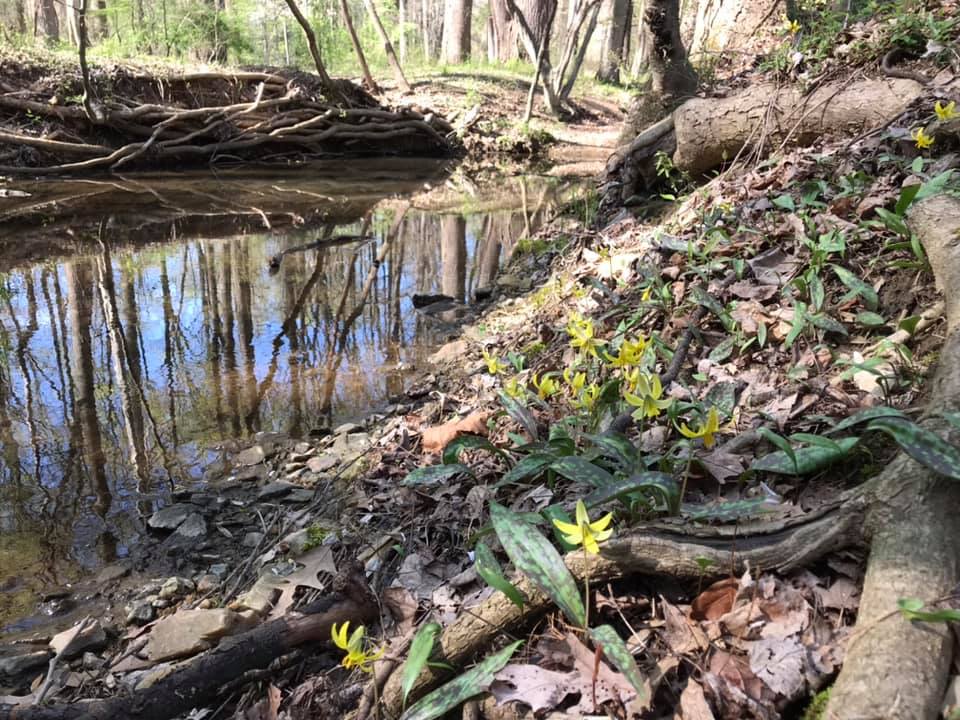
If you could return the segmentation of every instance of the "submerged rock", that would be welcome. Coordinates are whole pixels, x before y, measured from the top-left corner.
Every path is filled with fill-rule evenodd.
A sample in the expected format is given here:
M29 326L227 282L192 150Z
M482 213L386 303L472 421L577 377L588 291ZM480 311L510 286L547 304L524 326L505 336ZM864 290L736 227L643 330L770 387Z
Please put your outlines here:
M193 513L197 510L196 506L186 503L178 503L161 509L155 512L148 520L148 526L154 529L173 530L177 528Z

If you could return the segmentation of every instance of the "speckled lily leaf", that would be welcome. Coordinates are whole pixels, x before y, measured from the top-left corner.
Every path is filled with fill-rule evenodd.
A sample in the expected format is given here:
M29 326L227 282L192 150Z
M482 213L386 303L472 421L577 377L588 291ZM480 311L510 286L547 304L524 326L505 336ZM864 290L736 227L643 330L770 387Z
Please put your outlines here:
M587 436L605 456L617 462L625 472L631 472L640 465L640 455L638 449L628 438L621 434L613 434L609 435L591 435Z
M457 463L422 467L416 469L407 475L403 482L404 485L435 485L456 475L462 473L473 475L473 471L465 465Z
M495 487L499 487L521 481L536 476L545 470L554 460L554 456L545 454L531 454L520 459L514 467L503 475L500 480L496 483Z
M509 465L511 464L509 456L502 450L494 445L485 437L478 435L465 434L459 436L447 444L443 451L442 460L443 464L455 464L458 460L461 451L467 449L481 449L486 450L503 458Z
M535 442L539 439L539 435L536 421L529 409L500 389L498 393L500 400L508 414L522 426L529 436L531 440Z
M495 673L504 667L523 641L516 641L497 653L486 658L472 669L427 695L411 707L401 716L401 720L432 720L442 716L450 710L466 700L486 690L493 681Z
M814 472L842 459L858 443L858 438L840 438L836 442L839 449L820 446L807 447L794 449L795 462L783 451L774 452L756 460L751 464L751 469L782 474L795 475L804 475Z
M585 609L574 579L557 550L537 529L521 520L517 515L502 505L490 503L491 520L496 533L507 554L518 570L525 574L539 589L550 597L575 625L581 626L585 625Z
M613 483L614 477L610 473L579 456L560 457L552 463L550 468L565 478L578 482L586 482L599 488Z
M651 491L659 496L670 511L674 513L679 506L680 499L679 488L671 476L665 473L652 471L637 474L627 478L617 479L608 484L601 487L585 498L585 503L589 509L615 498L619 499L639 491Z
M639 700L645 700L648 691L647 684L636 663L634 658L624 642L614 628L609 625L603 625L590 630L591 637L607 657L628 680L637 692Z
M411 644L408 657L404 664L402 674L402 691L404 704L418 676L426 665L431 653L436 638L442 629L439 623L433 622L424 625L419 629Z
M492 587L504 593L517 607L522 608L524 600L520 592L504 575L500 565L490 549L482 542L478 542L474 550L475 554L475 567L479 575Z
M939 473L956 480L960 480L960 450L947 443L937 435L908 420L893 418L875 419L867 426L866 430L879 430L890 435L907 454L925 466Z
M905 415L900 411L894 408L883 406L864 409L844 419L828 430L826 434L832 434L856 425L871 421L878 418L885 417L894 417L905 418Z

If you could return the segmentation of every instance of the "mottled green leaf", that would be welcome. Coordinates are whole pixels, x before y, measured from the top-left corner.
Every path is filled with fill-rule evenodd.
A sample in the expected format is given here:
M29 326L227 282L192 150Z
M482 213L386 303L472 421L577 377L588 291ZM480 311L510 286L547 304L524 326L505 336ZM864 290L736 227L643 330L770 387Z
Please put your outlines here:
M422 626L413 639L407 659L404 664L402 674L402 696L404 705L417 678L428 662L436 638L442 629L441 625L435 622L431 622Z
M886 324L886 322L882 315L875 312L867 311L862 311L857 314L856 319L859 324L865 327L871 328L880 327Z
M714 347L709 354L709 359L715 363L721 363L728 359L731 355L736 343L737 338L732 336L727 338Z
M846 336L848 332L844 326L837 320L823 313L808 316L809 322L816 327L824 331L837 333Z
M586 613L574 579L557 550L536 528L524 522L514 513L502 505L490 503L491 520L496 533L507 554L517 569L526 575L534 585L550 597L576 626L585 626Z
M707 408L712 405L716 407L722 417L732 415L736 405L737 389L737 383L726 381L722 381L716 383L711 387L703 398L703 407Z
M661 498L665 506L673 513L678 508L680 499L678 486L671 476L661 472L650 471L640 473L628 478L618 479L590 493L584 500L585 504L591 508L613 499L621 499L638 492L653 492Z
M960 431L960 412L944 412L940 415L954 428Z
M615 478L610 473L579 456L569 456L556 459L549 467L562 476L570 480L588 483L596 487L602 487L613 482Z
M403 482L404 485L433 485L441 482L462 473L472 475L473 473L471 469L465 465L457 463L430 466L418 468L407 475Z
M862 410L846 418L835 425L826 432L830 434L841 431L862 423L868 422L881 417L892 417L905 418L905 415L900 411L894 408L883 406L878 406Z
M841 266L831 263L831 267L842 283L862 299L866 307L870 310L874 310L877 308L879 301L878 295L874 288L862 280L849 270Z
M500 487L532 478L546 470L555 459L555 456L537 453L526 456L520 459L514 467L502 476L500 480L496 483L495 487Z
M751 469L782 474L797 475L804 475L814 472L830 465L842 459L858 443L858 438L842 438L837 441L838 449L820 446L797 448L793 449L795 461L782 451L774 452L756 460L751 464Z
M627 679L636 691L639 700L645 700L648 693L648 685L640 671L633 656L624 642L614 628L609 625L602 625L590 630L590 635L593 640L602 650L605 655Z
M894 214L903 217L907 209L917 196L922 186L920 183L914 183L902 187L899 197L894 209Z
M867 425L867 430L879 430L890 435L908 455L925 466L939 473L956 480L960 480L960 451L946 442L941 437L911 421L900 418L882 418L874 420Z
M902 217L884 208L876 208L875 212L889 230L903 237L909 237L910 233L905 221Z
M538 430L536 420L528 408L502 390L498 390L498 395L508 415L522 426L532 441L536 442L539 438Z
M777 207L793 212L796 208L793 198L789 195L783 194L771 200L771 203Z
M520 592L505 576L498 561L491 550L482 542L478 542L475 548L475 568L478 574L492 587L504 593L519 608L523 608L524 598Z
M765 427L758 428L758 434L772 444L780 449L786 457L790 459L795 468L797 463L795 451L789 441Z
M479 435L467 434L463 434L448 443L444 449L442 456L442 462L445 464L453 464L457 462L460 454L463 450L474 449L479 449L486 450L497 455L510 465L511 463L509 456L502 450L494 445L485 437Z
M842 449L837 442L827 437L806 433L795 433L790 436L791 441L801 442L809 445L822 447L842 454Z
M504 667L523 641L516 641L497 653L486 658L472 669L427 695L410 708L401 716L401 720L433 720L440 717L466 700L486 690L493 681L495 673Z
M592 441L599 451L606 457L617 463L625 472L630 472L640 464L640 454L635 445L624 435L616 433L598 435L587 435L588 439Z
M733 501L726 501L707 504L684 504L682 511L683 516L695 521L730 522L769 512L776 508L776 504L764 498L759 497Z

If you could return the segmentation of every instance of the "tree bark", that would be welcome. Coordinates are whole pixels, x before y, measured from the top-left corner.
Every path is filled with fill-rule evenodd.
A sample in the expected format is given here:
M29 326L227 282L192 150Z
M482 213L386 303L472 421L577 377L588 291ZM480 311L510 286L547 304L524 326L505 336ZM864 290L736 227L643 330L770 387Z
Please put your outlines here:
M516 25L513 20L506 0L490 0L490 22L492 27L493 43L493 56L491 60L505 63L519 58L519 51Z
M407 93L411 92L411 87L406 78L388 35L385 30L372 0L364 0L365 6L369 13L374 26L382 41L386 55L394 71L395 77L402 92ZM290 2L293 0L286 0Z
M597 79L603 82L612 83L620 83L620 68L625 60L625 52L632 14L632 0L609 0L608 5L610 9L609 23L606 28L603 40L600 64L597 74Z
M50 44L58 42L60 38L60 33L59 22L56 9L55 0L38 0L38 5L37 10L40 17L42 30L45 41Z
M649 0L644 17L644 32L650 35L650 63L652 75L652 90L655 95L674 101L693 95L697 88L698 82L697 75L689 61L680 33L679 0Z
M314 61L317 72L325 92L331 101L340 101L345 102L345 98L335 86L324 65L313 29L308 21L303 15L294 0L285 0L288 7L301 27L307 39L309 49Z
M471 24L472 0L444 0L444 15L443 32L441 46L441 59L443 63L452 64L458 64L469 60L471 51L471 38L470 34Z
M362 71L366 88L372 93L379 93L380 89L373 77L368 66L362 47L356 33L349 10L347 0L340 0L341 15L347 28L350 39Z

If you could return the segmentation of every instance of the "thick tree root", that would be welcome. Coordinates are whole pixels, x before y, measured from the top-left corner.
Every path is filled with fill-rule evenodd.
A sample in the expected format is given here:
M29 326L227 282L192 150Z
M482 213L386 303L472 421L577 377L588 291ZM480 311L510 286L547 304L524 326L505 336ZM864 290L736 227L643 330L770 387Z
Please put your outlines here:
M872 532L871 550L858 618L841 673L833 689L826 716L843 720L933 718L939 715L954 648L952 632L946 624L909 622L897 611L897 600L917 596L929 602L953 594L960 577L960 487L902 454L871 485L872 501L867 523ZM960 227L960 199L939 196L919 203L909 215L910 225L923 241L940 288L944 292L948 335L940 355L941 361L930 388L925 427L956 443L960 435L936 414L960 411L960 248L956 237Z
M601 582L638 574L667 575L687 580L742 572L746 568L784 571L804 566L831 551L859 542L865 505L860 494L850 494L843 503L808 517L750 527L693 529L680 526L640 529L612 539L603 545L600 557L591 557L589 567L591 582ZM459 619L445 629L440 640L440 655L454 667L461 666L482 650L489 648L498 635L517 630L552 607L550 600L532 586L526 578L520 578L516 584L528 599L521 610L501 593L494 594L477 607L465 609ZM437 668L427 668L419 677L411 693L408 703L440 684L450 675ZM399 714L402 695L399 676L395 674L388 681L381 694L388 718ZM572 552L563 559L579 583L585 575L584 558L582 552ZM703 571L704 557L712 562L708 571Z

